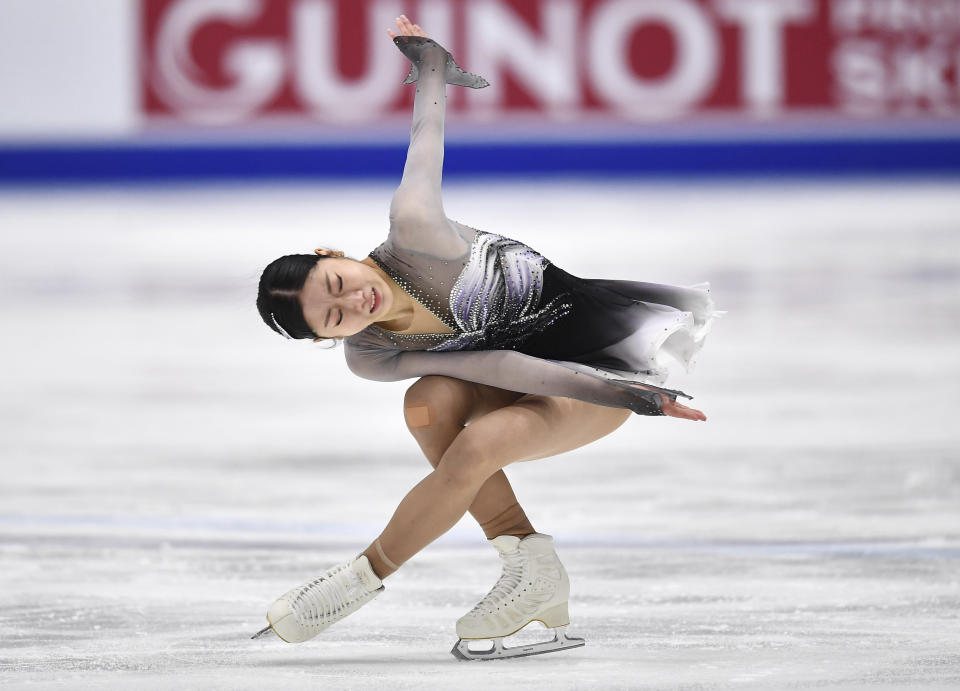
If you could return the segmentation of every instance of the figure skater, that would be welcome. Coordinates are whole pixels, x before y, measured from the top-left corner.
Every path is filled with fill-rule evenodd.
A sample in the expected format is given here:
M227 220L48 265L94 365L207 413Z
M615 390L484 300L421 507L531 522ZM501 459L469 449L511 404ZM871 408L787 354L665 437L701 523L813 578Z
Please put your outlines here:
M441 198L446 83L481 89L488 82L459 68L450 55L403 15L396 20L398 33L387 31L412 65L405 83L417 82L410 143L400 184L391 201L388 239L359 262L327 249L278 258L264 270L259 287L257 307L267 326L285 337L329 342L344 339L348 368L361 377L382 381L422 377L405 392L404 421L434 469L406 495L383 531L361 555L284 594L268 609L268 628L287 642L303 642L382 593L382 581L470 512L503 559L502 576L489 593L458 622L454 655L466 659L494 659L576 647L584 641L567 637L569 580L548 535L535 532L502 469L511 463L551 457L600 439L622 425L632 413L704 420L704 413L676 401L685 393L662 388L670 359L688 367L716 316L707 283L687 288L628 281L583 279L564 272L527 245L447 219ZM534 620L555 631L552 642L505 649L501 641ZM492 640L492 648L478 653L467 644L474 639Z

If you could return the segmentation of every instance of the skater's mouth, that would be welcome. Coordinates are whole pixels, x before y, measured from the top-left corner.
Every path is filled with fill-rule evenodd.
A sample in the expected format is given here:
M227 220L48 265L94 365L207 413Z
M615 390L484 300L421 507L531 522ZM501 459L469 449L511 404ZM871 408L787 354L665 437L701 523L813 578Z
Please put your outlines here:
M374 288L371 288L372 304L369 313L371 314L375 313L381 301L379 296Z

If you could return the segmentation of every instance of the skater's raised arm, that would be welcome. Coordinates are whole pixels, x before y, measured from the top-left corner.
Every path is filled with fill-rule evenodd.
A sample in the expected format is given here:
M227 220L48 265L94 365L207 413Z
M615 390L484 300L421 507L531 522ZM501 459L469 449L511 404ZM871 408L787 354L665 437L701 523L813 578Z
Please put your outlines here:
M668 389L604 378L591 373L591 368L573 363L546 360L510 350L444 352L387 350L346 344L346 362L354 373L364 378L380 381L393 381L429 375L441 375L524 393L567 397L610 407L625 408L642 415L667 415L689 419L705 419L702 413L675 402L677 396L686 394Z
M409 147L400 185L393 196L390 208L390 232L396 242L404 247L441 257L459 257L468 249L466 245L444 213L441 194L444 142L446 83L463 83L463 77L474 77L459 70L446 50L428 38L420 27L411 23L404 15L396 20L400 35L389 32L400 50L411 60L412 68L408 81L417 80Z

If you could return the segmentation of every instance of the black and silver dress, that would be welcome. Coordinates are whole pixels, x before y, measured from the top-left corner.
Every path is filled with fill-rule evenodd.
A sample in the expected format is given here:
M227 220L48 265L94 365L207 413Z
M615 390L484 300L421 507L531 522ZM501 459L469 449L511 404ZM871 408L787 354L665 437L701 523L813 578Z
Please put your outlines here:
M430 40L402 37L397 43L414 64L411 77L419 77L410 144L403 177L391 205L389 238L369 255L388 276L449 328L452 333L400 334L372 325L346 340L346 358L352 372L369 379L391 381L434 374L449 376L519 392L569 397L649 415L661 414L661 396L676 397L684 393L661 388L672 365L689 369L716 316L708 284L684 287L629 281L585 279L567 273L523 243L449 220L443 211L440 192L443 151L445 82L476 86L479 79L460 71L446 52Z

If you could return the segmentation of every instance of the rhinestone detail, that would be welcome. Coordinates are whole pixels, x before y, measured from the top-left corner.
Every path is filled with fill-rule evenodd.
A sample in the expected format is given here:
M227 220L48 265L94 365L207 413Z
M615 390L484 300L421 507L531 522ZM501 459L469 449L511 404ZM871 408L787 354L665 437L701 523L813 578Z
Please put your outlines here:
M550 262L526 245L502 236L464 226L475 233L467 259L448 294L433 284L437 281L433 273L436 263L446 267L451 261L436 259L427 264L423 275L395 269L390 260L391 252L405 252L399 248L388 250L382 245L369 254L370 258L403 290L454 333L403 334L387 330L375 324L368 327L395 349L442 351L490 349L514 349L527 338L553 324L572 310L568 295L563 293L539 308L543 286L543 272Z

